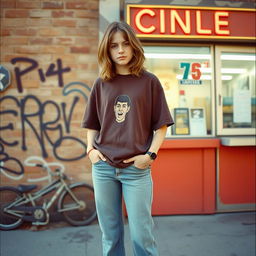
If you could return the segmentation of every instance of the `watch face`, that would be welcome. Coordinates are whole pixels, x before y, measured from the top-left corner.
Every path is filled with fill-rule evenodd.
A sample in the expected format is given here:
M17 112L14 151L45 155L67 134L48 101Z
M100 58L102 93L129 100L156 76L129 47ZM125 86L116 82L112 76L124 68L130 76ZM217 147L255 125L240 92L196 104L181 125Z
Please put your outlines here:
M151 157L152 160L155 160L157 157L156 153L151 153L150 157Z
M153 161L154 160L157 158L157 154L153 152L147 152L147 153Z

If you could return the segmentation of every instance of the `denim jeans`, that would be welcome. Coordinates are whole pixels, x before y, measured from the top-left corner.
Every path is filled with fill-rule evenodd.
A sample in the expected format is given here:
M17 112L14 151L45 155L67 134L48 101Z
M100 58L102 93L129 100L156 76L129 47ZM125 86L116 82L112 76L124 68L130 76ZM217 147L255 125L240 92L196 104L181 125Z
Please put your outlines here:
M158 254L155 241L152 233L153 227L153 220L151 215L152 193L152 181L150 169L141 170L133 166L121 169L113 167L101 160L93 165L92 170L96 204L99 223L102 233L102 238L103 256L125 256L124 239L123 213L122 210L122 197L125 203L129 221L129 226L134 256L157 256Z

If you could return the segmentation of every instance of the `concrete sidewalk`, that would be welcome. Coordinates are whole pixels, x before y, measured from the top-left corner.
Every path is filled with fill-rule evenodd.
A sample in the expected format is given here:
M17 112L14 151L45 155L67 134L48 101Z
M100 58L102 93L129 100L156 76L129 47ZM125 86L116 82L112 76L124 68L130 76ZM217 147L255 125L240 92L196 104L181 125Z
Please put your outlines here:
M255 256L255 212L246 213L230 213L210 215L165 216L154 217L155 225L155 233L158 245L160 256ZM20 229L12 231L2 231L0 234L0 243L1 247L0 252L0 256L101 256L101 234L97 222L85 227L72 227L62 222L54 222L45 227L42 227L35 231L29 225L25 225ZM126 223L125 228L126 235L125 239L126 251L126 256L133 256L130 243L128 226Z

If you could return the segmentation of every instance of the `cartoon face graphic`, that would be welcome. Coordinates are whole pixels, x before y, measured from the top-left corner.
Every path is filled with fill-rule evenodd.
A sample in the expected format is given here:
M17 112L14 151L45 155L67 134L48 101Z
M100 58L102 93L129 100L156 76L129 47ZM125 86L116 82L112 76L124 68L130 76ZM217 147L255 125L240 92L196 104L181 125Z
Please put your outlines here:
M121 95L116 98L114 106L114 109L116 120L119 123L121 123L125 121L126 115L129 112L131 103L129 96L125 95Z

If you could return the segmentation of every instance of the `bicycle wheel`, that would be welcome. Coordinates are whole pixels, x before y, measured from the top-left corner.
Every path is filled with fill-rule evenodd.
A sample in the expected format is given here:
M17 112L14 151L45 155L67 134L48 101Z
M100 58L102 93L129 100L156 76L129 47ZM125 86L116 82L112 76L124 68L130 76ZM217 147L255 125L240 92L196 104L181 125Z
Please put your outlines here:
M16 228L20 226L23 222L22 218L15 216L12 215L5 212L4 213L4 208L6 207L15 201L15 200L20 198L21 196L22 198L22 193L15 188L13 187L0 187L0 229L3 230L11 230Z
M89 224L96 219L97 214L96 213L96 209L94 197L94 192L93 187L87 184L83 183L76 183L69 186L69 188L76 199L76 201L68 191L65 191L61 196L59 200L58 207L59 210L63 215L69 224L76 226L81 226Z

